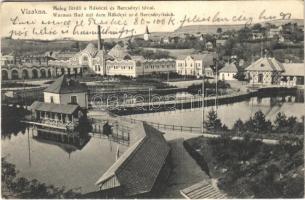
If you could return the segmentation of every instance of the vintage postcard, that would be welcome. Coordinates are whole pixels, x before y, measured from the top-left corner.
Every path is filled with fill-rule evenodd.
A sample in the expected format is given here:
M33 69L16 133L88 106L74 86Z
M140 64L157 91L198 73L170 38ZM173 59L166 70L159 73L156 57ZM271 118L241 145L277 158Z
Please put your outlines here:
M299 0L285 1L262 0L258 1L94 1L1 2L1 197L11 199L83 199L134 198L177 199L304 198L304 74L304 2Z

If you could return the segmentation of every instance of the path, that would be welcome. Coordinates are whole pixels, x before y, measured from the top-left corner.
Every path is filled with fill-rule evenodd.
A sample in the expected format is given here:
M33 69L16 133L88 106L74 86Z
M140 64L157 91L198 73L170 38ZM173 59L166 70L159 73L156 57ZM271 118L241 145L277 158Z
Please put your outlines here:
M188 153L185 149L183 145L183 141L190 138L194 137L198 137L198 134L193 134L185 133L181 132L167 131L164 136L169 143L171 147L171 159L173 166L172 171L167 183L167 186L162 194L159 198L185 198L180 194L180 190L181 190L194 184L200 181L209 180L208 175L203 171L202 171L200 167L196 162Z

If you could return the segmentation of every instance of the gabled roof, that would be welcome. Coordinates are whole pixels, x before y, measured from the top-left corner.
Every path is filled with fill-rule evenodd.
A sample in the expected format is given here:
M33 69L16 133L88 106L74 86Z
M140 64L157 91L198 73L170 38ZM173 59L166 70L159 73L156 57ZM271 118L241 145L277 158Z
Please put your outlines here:
M127 48L124 46L119 45L121 44L117 44L108 52L108 56L109 55L114 58L117 59L123 59L127 56L129 55L128 52Z
M284 67L283 67L282 63L281 63L274 58L266 57L262 57L253 63L244 70L249 71L284 71Z
M87 92L87 86L84 84L82 84L75 80L68 78L67 75L63 75L54 81L49 87L44 90L44 92L56 93L57 94L76 93Z
M285 70L283 74L281 75L288 76L305 76L305 68L304 63L283 63L283 66Z
M42 111L47 112L59 113L66 114L73 114L76 110L80 108L79 105L65 104L60 104L48 103L36 101L31 105L31 109L34 110Z
M165 162L170 150L170 148L163 136L161 132L154 128L148 125L144 122L139 123L134 131L138 131L142 136L139 140L124 153L95 184L99 185L105 189L122 186L125 196L129 196L139 194L150 192L153 188L154 185ZM109 182L112 184L106 184Z
M81 51L87 53L92 57L96 57L95 56L98 50L93 43L89 43L86 48Z
M224 67L218 71L221 72L226 72L237 73L238 71L238 70L235 64L233 63L228 64L230 63L226 63Z

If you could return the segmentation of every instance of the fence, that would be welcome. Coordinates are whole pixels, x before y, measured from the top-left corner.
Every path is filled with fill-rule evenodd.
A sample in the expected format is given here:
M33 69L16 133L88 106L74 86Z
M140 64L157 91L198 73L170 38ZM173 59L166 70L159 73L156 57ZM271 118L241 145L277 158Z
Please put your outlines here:
M124 126L124 125L118 123L118 121L114 120L109 120L97 119L91 118L92 127L92 131L91 131L93 136L97 136L100 138L107 138L112 141L122 144L127 145L129 145L130 141L130 130L131 130L128 126ZM112 128L112 133L109 135L105 135L107 134L103 133L103 127L105 123L107 123L107 121Z
M270 140L272 144L278 142L279 139L283 138L298 139L302 139L304 136L301 134L296 134L278 133L274 132L268 133L261 133L251 132L247 131L239 132L232 130L208 130L204 125L204 129L202 133L202 127L183 126L181 125L171 125L159 123L145 121L143 120L138 120L133 118L129 118L120 116L119 118L126 121L131 123L144 122L158 129L186 132L188 132L200 135L206 134L213 136L213 135L217 137L223 135L227 135L227 136L235 138L240 139L245 137L245 135L249 135L252 138L256 139L261 140L265 143L265 140Z

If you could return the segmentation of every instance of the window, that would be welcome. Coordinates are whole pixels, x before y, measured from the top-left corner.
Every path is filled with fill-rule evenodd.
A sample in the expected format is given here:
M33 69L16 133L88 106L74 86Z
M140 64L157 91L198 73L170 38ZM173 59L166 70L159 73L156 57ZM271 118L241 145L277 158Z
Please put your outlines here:
M54 99L53 96L50 96L50 103L54 103Z
M77 96L71 96L71 103L73 104L77 104Z

